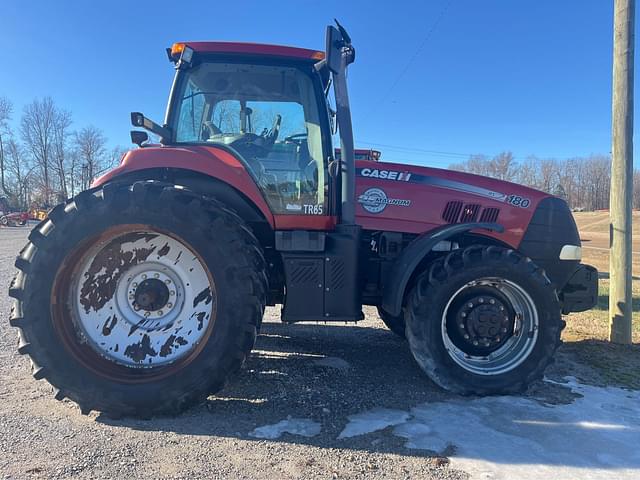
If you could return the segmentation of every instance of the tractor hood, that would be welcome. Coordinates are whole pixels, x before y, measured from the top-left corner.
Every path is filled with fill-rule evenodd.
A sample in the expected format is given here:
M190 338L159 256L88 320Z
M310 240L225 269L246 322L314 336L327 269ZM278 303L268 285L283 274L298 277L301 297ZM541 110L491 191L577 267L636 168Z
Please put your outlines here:
M493 235L516 248L539 202L550 195L521 185L466 173L440 169L374 161L356 161L356 220L364 229L419 233L427 231L444 224L479 222L493 222L501 224L505 229L505 233Z

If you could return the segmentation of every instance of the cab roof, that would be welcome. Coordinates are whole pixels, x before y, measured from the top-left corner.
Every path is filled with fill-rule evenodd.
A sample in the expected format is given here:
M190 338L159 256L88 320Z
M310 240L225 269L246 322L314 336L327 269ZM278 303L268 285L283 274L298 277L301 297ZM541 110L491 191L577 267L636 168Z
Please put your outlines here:
M178 42L191 48L198 53L202 53L241 54L306 59L318 61L324 59L325 52L295 47L253 43L235 42L200 42Z

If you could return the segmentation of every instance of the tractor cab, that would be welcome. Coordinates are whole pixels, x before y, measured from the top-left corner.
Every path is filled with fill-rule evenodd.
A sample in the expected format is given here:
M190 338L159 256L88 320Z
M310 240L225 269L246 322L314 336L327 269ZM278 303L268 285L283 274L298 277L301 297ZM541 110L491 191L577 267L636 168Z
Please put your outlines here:
M194 42L189 44L177 43L169 51L169 57L178 67L167 113L166 124L171 134L164 141L173 145L204 146L228 150L243 162L264 196L273 214L323 214L328 210L328 159L331 153L329 117L324 94L326 83L314 65L325 56L323 52L294 48L223 42ZM189 63L184 60L185 50L189 56Z

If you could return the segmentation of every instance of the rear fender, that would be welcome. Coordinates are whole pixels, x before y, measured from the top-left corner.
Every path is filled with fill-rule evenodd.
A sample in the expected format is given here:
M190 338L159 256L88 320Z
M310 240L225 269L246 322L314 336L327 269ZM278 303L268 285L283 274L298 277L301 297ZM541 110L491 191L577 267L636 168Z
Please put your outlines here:
M241 193L262 215L273 229L275 222L271 210L257 185L245 166L236 156L222 148L197 146L189 147L146 147L130 151L125 154L120 165L93 182L92 186L96 187L108 182L117 181L125 176L144 171L171 171L178 170L188 172L194 175L200 174L206 178L215 179Z
M268 220L253 202L242 193L224 181L198 172L183 169L153 168L133 171L110 178L109 183L131 183L143 180L156 180L186 187L194 192L217 199L232 209L248 223L263 222L267 224ZM96 182L93 187L101 185Z
M498 223L475 222L461 224L447 225L423 234L412 241L401 253L392 266L390 277L386 282L383 290L382 309L391 315L396 316L400 315L406 288L417 267L436 244L451 237L474 230L486 230L500 233L504 231L504 227Z

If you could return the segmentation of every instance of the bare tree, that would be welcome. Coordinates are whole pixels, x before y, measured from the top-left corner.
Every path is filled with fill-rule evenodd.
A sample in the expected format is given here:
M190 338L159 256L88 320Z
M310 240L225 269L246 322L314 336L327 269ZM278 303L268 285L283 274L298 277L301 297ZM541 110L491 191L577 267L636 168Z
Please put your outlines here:
M514 179L516 163L512 152L506 151L495 156L490 160L489 165L490 176L503 180L507 180L510 181Z
M33 158L39 172L42 191L43 200L45 204L50 204L52 193L50 172L53 154L54 133L57 110L53 101L50 97L46 97L41 101L37 99L25 107L21 120L21 134L26 146Z
M119 165L124 156L130 149L125 147L118 145L111 149L109 155L109 159L108 163L105 167L105 169L110 169L115 167Z
M538 170L539 174L538 177L537 188L548 193L553 193L556 189L558 177L558 165L556 159L541 159L538 163Z
M70 134L69 129L71 125L71 115L68 111L62 110L56 110L54 117L53 128L53 169L58 181L58 190L61 196L65 198L69 198L69 192L67 187L68 167L68 153L69 147L68 142Z
M93 177L104 170L109 158L106 151L106 139L101 130L93 126L89 126L81 129L75 136L75 145L81 165L80 166L80 189L87 189Z
M510 152L505 152L492 158L482 155L472 155L466 162L449 166L455 170L460 170L506 180L514 180L521 184L538 189L565 199L572 208L583 208L591 210L608 208L609 202L610 168L610 157L599 155L582 158L573 158L559 161L555 159L540 159L534 156L530 156L524 161L518 163ZM634 199L634 204L640 208L640 192ZM640 186L640 172L635 177L635 182Z
M4 97L0 97L0 186L4 194L7 194L5 174L6 174L5 157L5 143L7 137L11 136L11 130L9 124L13 110L13 106L10 100Z
M640 170L635 170L633 177L633 209L640 209Z
M6 166L7 172L11 185L10 194L15 204L21 209L26 209L29 205L29 188L32 178L32 174L34 167L31 163L27 153L14 137L10 137L7 143L6 154Z

